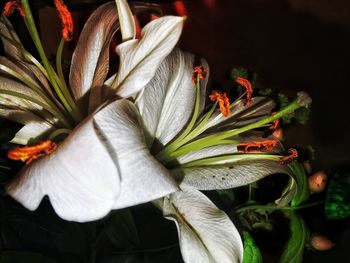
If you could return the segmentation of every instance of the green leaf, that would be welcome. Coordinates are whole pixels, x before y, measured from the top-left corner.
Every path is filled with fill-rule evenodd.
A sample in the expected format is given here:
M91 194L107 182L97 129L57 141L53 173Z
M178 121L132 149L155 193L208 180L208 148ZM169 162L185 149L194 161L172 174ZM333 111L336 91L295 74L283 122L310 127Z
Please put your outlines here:
M290 211L290 236L288 241L284 249L281 257L279 263L301 263L303 258L303 253L306 242L309 238L309 232L305 223L302 218L293 211Z
M3 263L58 263L58 262L54 260L37 253L26 252L18 251L2 251L0 255L0 262Z
M299 162L295 161L289 165L289 166L293 173L295 177L297 184L297 192L293 199L292 200L291 205L292 207L296 207L309 199L310 194L307 177L306 176L305 171L303 167Z
M247 231L243 231L244 243L244 248L243 263L262 263L263 261L263 259L259 249L256 245L253 238L252 237Z
M326 199L325 211L327 218L332 220L343 219L350 216L350 173L338 171L331 180L328 189Z

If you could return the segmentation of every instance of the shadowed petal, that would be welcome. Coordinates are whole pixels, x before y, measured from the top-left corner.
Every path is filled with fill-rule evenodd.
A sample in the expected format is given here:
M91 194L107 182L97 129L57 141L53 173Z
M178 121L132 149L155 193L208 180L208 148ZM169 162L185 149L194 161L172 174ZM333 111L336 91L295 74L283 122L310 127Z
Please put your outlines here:
M109 68L109 45L113 35L119 26L117 11L114 1L101 6L93 13L85 24L78 41L77 46L73 54L69 79L73 94L77 100L83 96L91 89L97 89L101 87L107 75ZM100 102L100 98L96 97L100 93L96 93L91 100L92 106L90 107L95 108Z
M141 93L136 102L144 122L145 128L149 136L148 141L149 146L151 146L155 138L164 145L170 141L185 127L192 115L196 97L196 88L192 81L192 74L195 63L195 56L190 53L184 52L178 49L174 49L170 55L162 62L153 78L147 85ZM201 98L205 99L206 79L201 82ZM206 61L202 59L201 64L208 68Z
M205 132L209 133L213 131L232 129L246 125L257 121L271 114L271 111L275 108L275 103L270 98L264 97L253 97L250 106L246 107L245 104L245 100L241 100L231 108L231 111L228 117L223 116L220 111L216 111L213 115L209 120L206 126L208 130Z
M241 262L243 257L243 246L241 238L237 230L227 215L216 207L205 195L194 189L181 191L171 194L169 198L165 198L163 206L163 212L165 217L176 222L177 225L181 251L183 258L186 263L230 263Z
M28 142L33 140L37 142L44 140L46 135L54 129L53 125L52 125L43 119L29 112L19 110L11 109L0 109L0 116L22 124L24 125L16 134L14 138L10 141L13 143L21 144L25 145L29 143Z

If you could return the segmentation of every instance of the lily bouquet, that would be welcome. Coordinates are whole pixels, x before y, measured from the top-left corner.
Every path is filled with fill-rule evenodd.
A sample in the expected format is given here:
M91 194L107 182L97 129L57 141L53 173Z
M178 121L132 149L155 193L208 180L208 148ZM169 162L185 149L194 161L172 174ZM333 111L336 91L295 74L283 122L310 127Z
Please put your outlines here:
M112 210L126 208L152 201L162 212L164 217L174 221L177 227L181 252L184 262L243 262L243 243L241 235L228 215L220 209L201 191L227 189L248 185L271 174L286 174L290 176L289 182L279 199L274 202L277 207L283 206L302 194L297 189L297 177L291 163L298 155L293 148L286 152L279 141L273 137L264 138L261 129L276 126L278 120L301 107L308 107L311 99L301 91L296 100L274 113L275 104L271 99L264 97L251 97L251 84L247 79L237 78L236 82L247 90L232 103L224 92L214 91L208 96L213 103L212 108L205 107L207 95L208 65L205 60L175 47L180 36L185 19L181 17L165 16L153 20L142 29L140 37L136 37L135 15L155 7L148 4L135 2L129 4L124 0L107 3L95 10L84 26L71 61L69 77L65 78L62 68L62 52L65 42L71 39L73 24L69 13L62 0L54 0L63 22L63 37L58 48L55 67L51 64L45 53L27 0L7 2L0 21L0 34L6 55L0 58L0 116L24 125L10 142L19 145L8 151L8 158L25 162L24 166L6 186L6 192L29 210L36 210L46 195L57 215L66 221L87 222L103 218ZM6 16L16 9L22 16L40 56L40 62L27 52ZM109 52L111 40L119 29L123 40L115 49L119 59L119 68L115 74L109 67Z

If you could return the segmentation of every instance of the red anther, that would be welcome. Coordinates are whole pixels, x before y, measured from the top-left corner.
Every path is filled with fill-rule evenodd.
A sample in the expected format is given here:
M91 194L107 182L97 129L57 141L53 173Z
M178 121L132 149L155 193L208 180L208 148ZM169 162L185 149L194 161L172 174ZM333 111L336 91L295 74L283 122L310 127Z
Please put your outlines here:
M17 10L23 18L24 16L25 18L25 13L21 4L20 1L16 0L12 1L10 1L6 3L4 9L3 13L7 16L11 15L15 9L16 10Z
M289 154L290 155L285 156L280 160L280 164L284 165L288 164L293 160L298 158L298 153L296 149L291 148L288 150Z
M244 78L239 77L235 79L236 84L237 83L246 89L247 94L246 95L246 102L245 106L249 106L251 104L252 96L253 91L251 83L246 79Z
M207 72L204 68L203 66L198 66L194 68L192 75L192 80L194 84L197 84L197 81L206 77L207 76Z
M71 14L68 9L67 7L62 0L54 0L55 5L60 17L62 24L62 35L66 41L70 41L72 39L73 33L73 20Z
M219 91L212 91L212 93L209 97L211 101L218 101L220 110L221 113L226 117L229 115L230 111L230 102L228 97L227 96L226 92L223 93Z
M280 119L275 119L269 128L269 130L273 131L272 132L276 130L279 126L280 122ZM276 114L278 112L273 112L272 115Z
M238 151L240 152L247 153L258 152L262 152L269 151L276 147L278 143L278 141L274 140L266 140L264 141L257 141L253 142L241 143L237 146Z
M53 152L57 147L55 143L50 140L47 140L37 145L29 146L19 147L12 150L7 153L7 157L12 160L20 161L25 162L28 164L42 156L47 155Z

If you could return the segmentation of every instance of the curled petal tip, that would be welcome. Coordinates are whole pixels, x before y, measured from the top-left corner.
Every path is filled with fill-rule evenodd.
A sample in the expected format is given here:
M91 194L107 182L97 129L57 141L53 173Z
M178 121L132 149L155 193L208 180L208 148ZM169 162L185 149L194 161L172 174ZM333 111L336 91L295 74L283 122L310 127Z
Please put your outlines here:
M311 98L306 92L302 91L301 91L297 93L298 98L298 102L301 106L306 107L310 107L311 103L312 103L312 99Z

